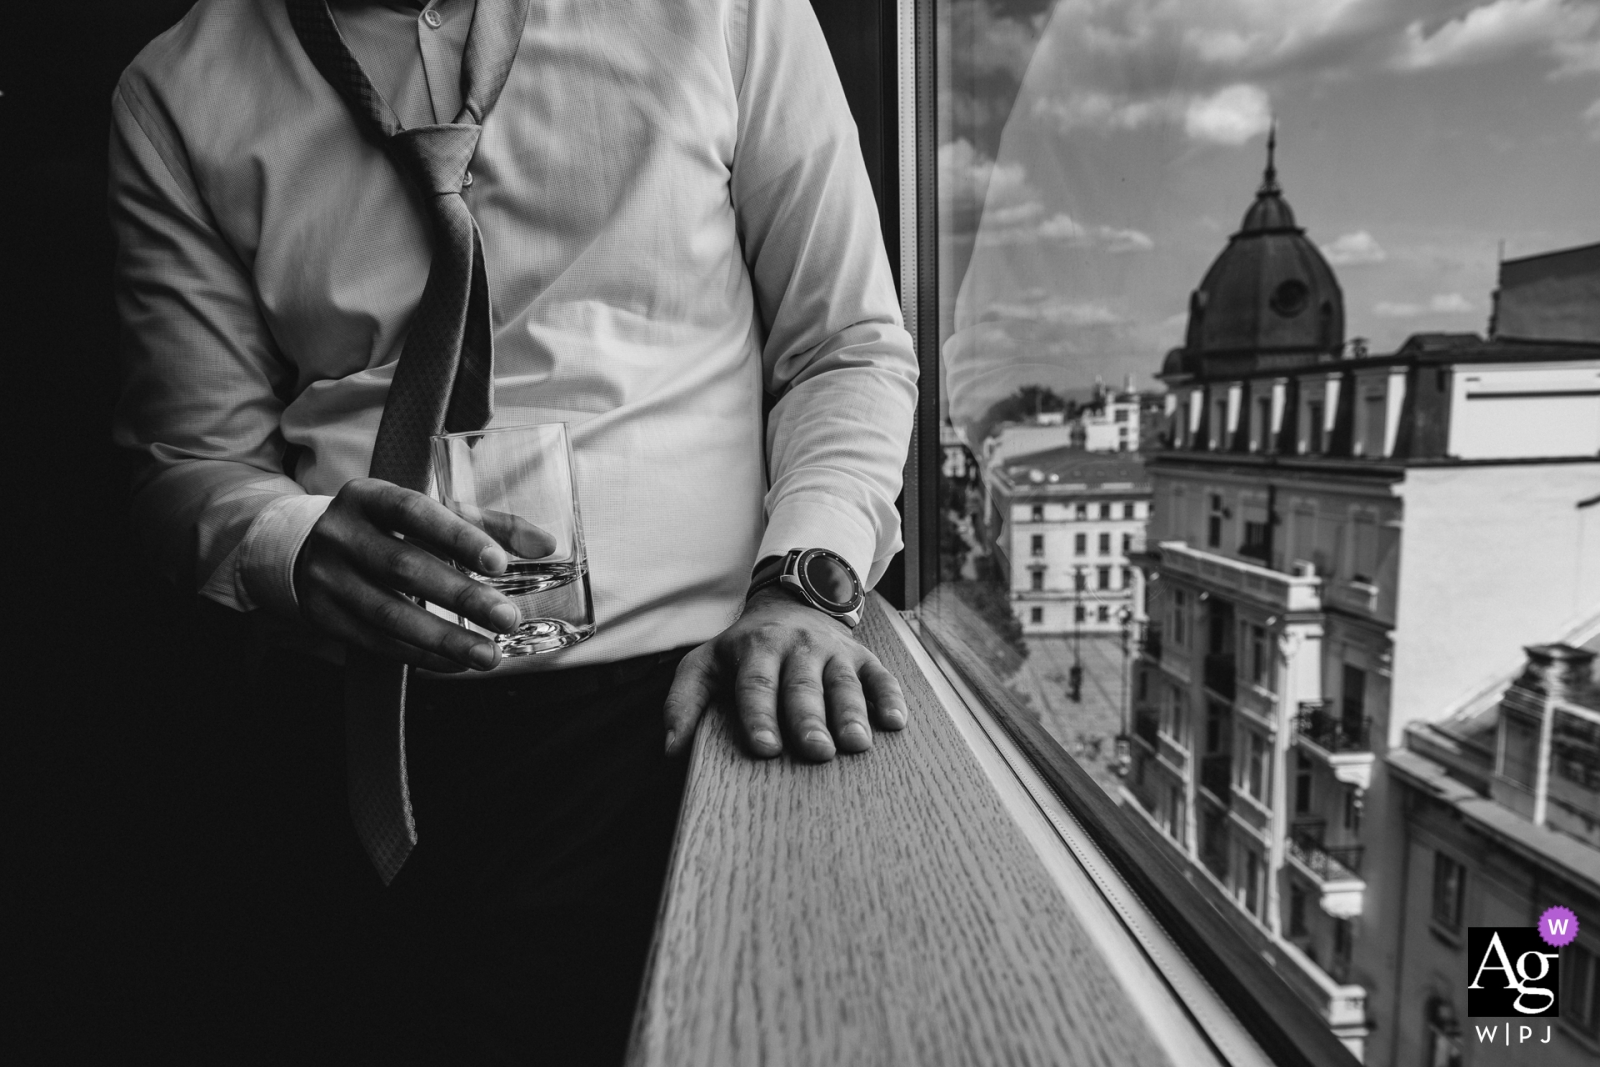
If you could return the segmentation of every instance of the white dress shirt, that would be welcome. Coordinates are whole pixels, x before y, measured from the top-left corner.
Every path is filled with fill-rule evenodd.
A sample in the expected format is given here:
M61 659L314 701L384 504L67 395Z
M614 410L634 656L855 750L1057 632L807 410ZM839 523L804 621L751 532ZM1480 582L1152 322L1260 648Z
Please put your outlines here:
M534 0L508 84L485 122L466 198L485 239L495 332L496 424L569 422L599 634L565 653L506 661L501 669L537 669L611 660L707 640L737 616L754 560L797 547L832 547L871 585L901 544L895 507L915 402L916 365L900 314L854 127L825 43L806 0ZM279 0L201 0L178 25L147 47L123 75L113 99L111 190L125 377L114 438L138 454L134 516L165 572L227 606L294 616L293 561L310 528L345 481L365 475L389 382L431 261L426 218L417 197L302 51ZM404 3L339 4L335 14L359 58L406 124L451 120L470 0L434 1L424 12ZM762 434L762 390L779 398Z

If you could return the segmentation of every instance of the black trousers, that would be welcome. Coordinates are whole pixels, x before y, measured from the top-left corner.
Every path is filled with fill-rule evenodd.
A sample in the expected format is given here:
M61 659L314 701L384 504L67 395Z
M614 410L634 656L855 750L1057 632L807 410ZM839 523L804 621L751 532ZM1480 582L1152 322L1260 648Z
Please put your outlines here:
M303 657L270 656L260 671L251 741L239 755L257 811L244 830L256 834L259 865L242 872L253 918L232 980L243 1002L235 1061L466 1064L617 1064L623 1059L676 822L686 762L665 760L662 709L681 651L608 666L510 678L414 683L407 722L410 781L420 843L392 885L382 888L352 830L344 799L341 672Z

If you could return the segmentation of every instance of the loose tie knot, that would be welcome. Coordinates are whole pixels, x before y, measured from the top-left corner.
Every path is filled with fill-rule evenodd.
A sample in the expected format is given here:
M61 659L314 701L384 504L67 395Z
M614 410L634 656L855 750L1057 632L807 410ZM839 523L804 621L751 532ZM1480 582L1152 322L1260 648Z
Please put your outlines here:
M460 194L466 173L475 153L482 127L474 124L439 124L418 127L397 132L390 139L394 157L424 192L433 195Z

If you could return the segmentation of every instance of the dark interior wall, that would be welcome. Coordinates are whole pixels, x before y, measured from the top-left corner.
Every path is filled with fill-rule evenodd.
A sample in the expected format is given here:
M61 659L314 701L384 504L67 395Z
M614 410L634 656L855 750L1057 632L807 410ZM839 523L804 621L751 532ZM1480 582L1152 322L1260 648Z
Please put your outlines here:
M117 76L145 43L181 18L191 0L60 0L32 8L0 37L0 205L6 284L0 287L0 354L8 371L10 582L7 599L16 626L8 650L10 692L4 702L11 804L5 813L10 871L6 937L12 1016L29 999L44 1005L31 1030L3 1038L10 1062L118 1062L131 1050L161 1050L165 1062L187 1062L179 1034L204 1008L203 986L222 975L195 975L197 942L215 934L218 900L229 888L195 875L195 855L216 847L229 828L217 778L237 740L228 720L247 654L238 617L167 589L145 569L126 522L124 479L107 438L115 384L116 326L109 293L113 254L104 205L109 101ZM893 4L887 0L813 0L853 107L889 242L895 264Z

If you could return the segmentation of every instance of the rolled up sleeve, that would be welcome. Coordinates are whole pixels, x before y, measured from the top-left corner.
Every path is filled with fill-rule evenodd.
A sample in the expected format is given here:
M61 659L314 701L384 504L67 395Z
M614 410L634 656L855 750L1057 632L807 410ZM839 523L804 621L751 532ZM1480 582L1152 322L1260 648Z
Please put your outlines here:
M902 545L895 500L900 491L916 400L917 364L902 320L857 133L820 27L806 0L749 0L732 194L764 329L764 387L778 399L766 427L771 484L765 501L767 524L758 559L797 548L827 547L843 555L871 587Z

